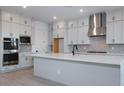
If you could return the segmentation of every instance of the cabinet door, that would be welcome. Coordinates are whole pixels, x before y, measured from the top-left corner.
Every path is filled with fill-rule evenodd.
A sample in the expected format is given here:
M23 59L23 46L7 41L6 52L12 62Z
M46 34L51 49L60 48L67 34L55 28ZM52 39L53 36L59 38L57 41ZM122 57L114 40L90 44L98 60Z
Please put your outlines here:
M3 11L2 14L2 19L3 21L12 22L19 23L19 18L20 20L19 15L6 12Z
M78 44L84 44L84 34L83 27L79 27L78 30Z
M84 32L84 44L90 44L90 40L88 36L88 34L89 26L85 26L83 30Z
M122 21L122 41L124 45L124 21Z
M117 21L122 20L122 13L123 15L122 11L111 11L113 12L108 12L107 15L107 22Z
M4 21L2 21L2 37L6 37L7 29L7 23Z
M77 26L77 22L75 21L69 21L68 24L68 28L76 28Z
M12 20L11 21L15 23L20 23L20 16L16 14L11 14ZM10 19L11 19L11 18L10 17Z
M88 35L88 26L86 26L78 28L78 44L90 44L90 41Z
M25 67L28 67L33 66L32 61L32 57L26 56L25 57Z
M53 23L53 29L62 29L66 27L66 23L64 21L61 21Z
M88 26L89 24L89 17L85 17L81 19L78 21L78 27L84 26Z
M25 67L25 56L24 55L20 53L19 56L19 67L21 68Z
M68 28L68 44L73 44L74 43L73 40L73 36L72 38L73 34L72 36L73 31L74 30L70 28L69 30Z
M20 53L19 56L19 64L20 68L28 67L33 66L32 59L32 57L27 56L23 53Z
M21 16L20 19L20 23L27 26L31 26L31 18L26 18L28 17Z
M114 36L115 42L114 43L118 44L122 44L122 21L118 21L114 22Z
M73 28L72 32L71 36L72 34L71 38L72 36L73 44L78 44L78 38L77 40L78 33L77 28Z
M6 22L6 32L4 32L4 37L13 37L13 30L12 32L13 28L13 24L9 22Z
M12 23L12 29L13 37L15 38L19 38L19 24L15 23Z
M4 21L8 21L9 22L13 19L10 17L12 17L10 13L3 11L2 12L2 20Z
M77 28L72 28L68 29L68 44L78 44L77 35L78 35L77 30Z
M106 43L109 44L113 44L115 42L114 37L114 22L110 22L112 23L107 23L107 34Z
M31 27L23 25L19 27L21 27L20 29L21 31L20 30L20 35L24 35L31 36Z
M6 22L2 22L2 37L10 37L19 38L19 25L15 23Z

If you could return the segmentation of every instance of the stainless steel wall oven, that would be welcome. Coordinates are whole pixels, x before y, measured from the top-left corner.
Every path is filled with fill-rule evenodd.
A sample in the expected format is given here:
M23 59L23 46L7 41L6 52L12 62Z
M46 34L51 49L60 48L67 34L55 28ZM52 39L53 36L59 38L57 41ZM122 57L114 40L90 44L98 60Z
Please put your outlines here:
M4 49L3 56L3 66L15 65L18 64L18 39L16 38L3 38L3 51Z

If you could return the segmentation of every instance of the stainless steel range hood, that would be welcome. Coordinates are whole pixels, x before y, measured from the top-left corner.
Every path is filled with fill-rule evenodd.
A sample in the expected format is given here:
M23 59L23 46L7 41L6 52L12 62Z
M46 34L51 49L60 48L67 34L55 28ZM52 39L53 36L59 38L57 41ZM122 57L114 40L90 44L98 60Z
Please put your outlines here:
M90 15L89 20L89 27L88 36L92 37L101 36L105 36L106 34L106 13L95 13L97 14Z

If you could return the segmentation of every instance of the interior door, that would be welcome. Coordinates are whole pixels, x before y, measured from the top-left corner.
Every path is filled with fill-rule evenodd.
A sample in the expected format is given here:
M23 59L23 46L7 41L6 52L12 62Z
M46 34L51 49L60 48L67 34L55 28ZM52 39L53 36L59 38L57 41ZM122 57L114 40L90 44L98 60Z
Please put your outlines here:
M54 38L53 51L55 53L59 53L59 39L58 38Z

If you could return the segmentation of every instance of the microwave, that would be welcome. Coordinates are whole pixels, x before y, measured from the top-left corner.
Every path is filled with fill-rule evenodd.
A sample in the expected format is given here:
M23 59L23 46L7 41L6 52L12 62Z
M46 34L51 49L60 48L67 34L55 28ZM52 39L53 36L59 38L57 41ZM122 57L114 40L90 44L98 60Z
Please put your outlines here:
M31 37L29 36L20 36L20 44L31 44Z

